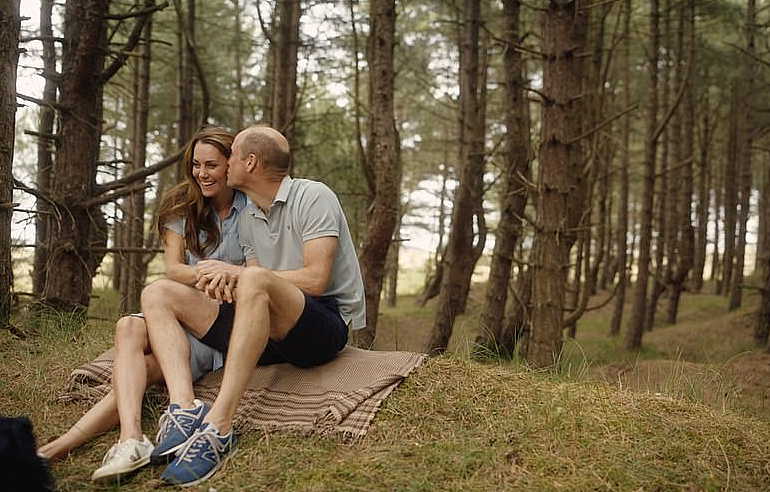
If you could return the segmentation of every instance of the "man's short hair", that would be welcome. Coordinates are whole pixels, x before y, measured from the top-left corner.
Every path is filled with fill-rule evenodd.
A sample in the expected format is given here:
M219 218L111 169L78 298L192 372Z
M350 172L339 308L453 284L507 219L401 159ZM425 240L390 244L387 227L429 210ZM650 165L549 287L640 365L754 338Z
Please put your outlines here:
M266 126L253 126L244 130L240 147L241 153L241 158L246 158L248 154L253 153L258 156L266 170L271 170L283 175L288 174L290 168L291 158L291 154L288 142L282 134L273 128Z

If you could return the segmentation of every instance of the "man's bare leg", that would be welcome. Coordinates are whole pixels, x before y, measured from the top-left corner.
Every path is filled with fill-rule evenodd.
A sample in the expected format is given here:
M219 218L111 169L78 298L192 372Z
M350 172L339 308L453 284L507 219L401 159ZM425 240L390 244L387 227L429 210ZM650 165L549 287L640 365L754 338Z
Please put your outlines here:
M203 421L213 423L222 435L229 433L241 397L245 390L252 372L270 339L281 341L296 323L303 311L305 302L304 294L296 287L273 273L259 267L247 267L238 280L238 299L220 393Z
M147 326L150 345L160 367L168 389L170 402L178 404L182 408L192 408L194 399L193 384L189 361L190 347L184 332L185 329L198 338L203 337L218 315L218 303L199 290L167 279L162 279L145 288L142 293L142 308Z

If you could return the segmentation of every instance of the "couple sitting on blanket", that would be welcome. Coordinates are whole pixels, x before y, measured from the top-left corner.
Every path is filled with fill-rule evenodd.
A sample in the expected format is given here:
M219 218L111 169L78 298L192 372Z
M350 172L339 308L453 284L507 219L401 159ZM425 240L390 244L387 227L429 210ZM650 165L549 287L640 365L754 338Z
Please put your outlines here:
M231 423L255 365L285 362L306 368L328 362L346 345L349 328L360 329L366 324L363 284L353 244L341 206L335 194L322 183L289 177L290 151L288 141L276 130L263 126L253 126L234 137L219 129L205 128L190 140L185 153L185 180L164 197L157 224L164 244L168 279L159 280L144 289L141 302L143 314L121 318L116 325L113 390L82 417L67 433L39 449L39 455L52 460L120 422L120 439L107 453L100 468L93 473L93 480L115 479L149 463L170 463L161 476L164 482L191 486L212 476L235 445ZM170 405L160 418L155 446L141 432L141 404L146 386L166 379ZM211 407L195 398L192 381L222 366L226 354L221 390Z

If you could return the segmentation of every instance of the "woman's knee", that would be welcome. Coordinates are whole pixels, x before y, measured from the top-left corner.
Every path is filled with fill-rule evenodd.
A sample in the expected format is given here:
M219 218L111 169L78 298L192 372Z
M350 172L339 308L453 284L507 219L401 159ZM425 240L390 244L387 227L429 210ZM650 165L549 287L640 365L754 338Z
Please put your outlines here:
M168 279L160 279L143 288L141 295L141 304L144 311L149 307L153 307L164 303L174 291L177 287L183 285Z
M138 346L143 348L148 346L148 341L146 325L144 319L134 316L124 316L117 321L115 329L115 345L119 348L133 346Z

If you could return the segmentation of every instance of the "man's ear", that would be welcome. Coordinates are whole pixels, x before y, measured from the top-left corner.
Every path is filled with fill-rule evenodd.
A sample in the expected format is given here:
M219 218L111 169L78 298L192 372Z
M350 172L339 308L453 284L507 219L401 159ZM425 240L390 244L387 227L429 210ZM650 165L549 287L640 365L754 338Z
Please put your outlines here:
M252 172L257 166L257 157L254 153L250 153L247 158L247 160L246 169L248 173Z

